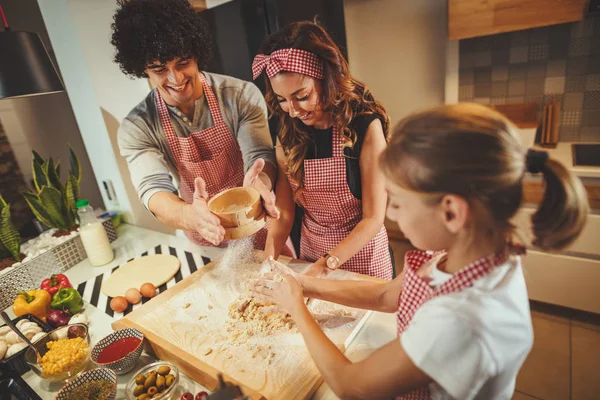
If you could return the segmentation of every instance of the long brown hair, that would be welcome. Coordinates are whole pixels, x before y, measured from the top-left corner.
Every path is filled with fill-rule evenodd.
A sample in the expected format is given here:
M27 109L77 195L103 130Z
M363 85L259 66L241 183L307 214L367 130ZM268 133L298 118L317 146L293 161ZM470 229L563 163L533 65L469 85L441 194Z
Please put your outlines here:
M450 106L442 106L410 116L399 123L380 159L382 170L391 181L405 188L435 197L439 194L451 193L465 198L474 208L474 213L480 210L488 233L510 235L515 232L510 220L522 204L523 190L522 181L527 168L526 151L521 144L516 128L502 115L482 105L464 103ZM543 199L537 211L532 217L533 232L535 236L535 246L545 250L556 250L564 248L573 242L584 227L589 209L586 192L580 180L559 162L553 159L546 159L541 168L545 185Z
M359 115L376 114L380 117L386 139L389 132L389 118L385 109L380 102L376 101L368 88L350 75L348 65L339 48L323 28L313 23L305 21L290 24L280 31L267 37L259 48L259 53L268 55L280 49L293 48L304 50L316 54L323 63L324 77L321 81L322 91L319 105L324 112L331 112L334 122L344 140L344 147L353 147L357 140L357 134L350 125L351 121ZM268 78L265 76L267 90L265 98L272 115L276 115L279 120L279 129L278 136L287 157L288 174L299 187L295 197L299 195L303 187L304 170L303 165L309 143L308 127L282 110Z

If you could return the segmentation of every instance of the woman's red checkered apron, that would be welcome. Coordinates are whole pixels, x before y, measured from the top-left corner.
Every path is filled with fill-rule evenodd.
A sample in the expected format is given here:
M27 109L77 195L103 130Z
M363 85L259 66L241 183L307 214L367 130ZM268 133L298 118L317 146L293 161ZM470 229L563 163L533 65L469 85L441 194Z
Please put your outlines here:
M321 159L312 159L304 160L304 188L301 194L297 199L298 204L304 208L305 212L302 224L300 254L300 259L313 262L319 259L342 241L355 227L362 220L362 202L354 197L347 184L346 169L346 162L343 152L343 140L337 129L334 125L332 136L332 157ZM392 264L389 249L389 244L386 230L383 226L377 234L366 246L341 266L342 269L373 276L388 280L392 278ZM287 177L294 191L299 187Z
M200 77L214 125L201 131L192 133L187 137L177 137L171 122L168 110L157 89L157 103L161 124L166 135L180 178L180 195L183 200L191 204L193 199L195 177L202 177L205 181L209 198L226 189L242 186L244 177L243 162L241 151L238 144L224 121L216 97L202 72ZM254 248L261 250L265 247L268 223L252 237ZM208 246L214 246L204 239L199 233L185 231L186 236L195 243ZM284 247L282 254L291 255L288 248ZM225 247L228 243L224 241L218 247Z
M421 266L440 253L430 254L416 250L406 252L403 273L403 288L398 300L397 323L398 337L408 327L416 311L426 302L438 296L460 291L472 285L474 281L483 277L492 271L494 267L502 264L506 259L509 253L509 247L497 254L477 260L453 274L451 278L437 287L432 288L426 279L419 277L417 273ZM397 400L425 400L431 398L428 387L424 387L402 396L397 397Z

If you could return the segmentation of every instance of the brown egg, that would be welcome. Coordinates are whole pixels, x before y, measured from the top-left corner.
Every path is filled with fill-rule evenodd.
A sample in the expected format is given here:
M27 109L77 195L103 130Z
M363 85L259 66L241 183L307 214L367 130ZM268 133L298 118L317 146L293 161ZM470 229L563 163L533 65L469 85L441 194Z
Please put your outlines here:
M142 296L139 290L135 288L129 288L125 294L125 297L128 302L132 304L136 304L140 302Z
M156 294L156 287L152 284L153 283L147 282L141 286L140 290L141 294L145 297L150 298L154 297Z
M122 312L127 309L128 303L125 297L121 296L115 296L110 302L110 306L113 311L118 312Z

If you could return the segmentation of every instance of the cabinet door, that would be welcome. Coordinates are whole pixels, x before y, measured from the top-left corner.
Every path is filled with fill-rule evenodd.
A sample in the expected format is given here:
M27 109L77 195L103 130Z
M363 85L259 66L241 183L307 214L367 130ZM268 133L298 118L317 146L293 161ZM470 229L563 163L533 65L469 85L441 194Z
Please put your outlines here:
M586 0L449 0L449 39L454 40L518 30L563 23L571 22L583 19Z

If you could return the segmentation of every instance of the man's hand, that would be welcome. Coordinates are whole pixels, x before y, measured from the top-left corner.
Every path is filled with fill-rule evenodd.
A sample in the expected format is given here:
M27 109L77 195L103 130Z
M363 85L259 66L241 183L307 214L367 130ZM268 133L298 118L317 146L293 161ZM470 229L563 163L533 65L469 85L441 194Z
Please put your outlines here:
M222 226L218 217L211 213L207 205L208 194L205 181L200 177L196 177L194 183L194 189L193 202L190 208L191 214L190 216L192 225L195 231L201 235L206 240L216 246L222 242L225 234L225 230Z
M272 189L272 183L267 175L262 172L266 162L262 159L255 160L255 162L245 175L243 183L243 187L252 187L258 190L261 196L264 207L268 215L275 219L279 219L280 213L275 204L275 195Z

